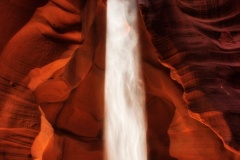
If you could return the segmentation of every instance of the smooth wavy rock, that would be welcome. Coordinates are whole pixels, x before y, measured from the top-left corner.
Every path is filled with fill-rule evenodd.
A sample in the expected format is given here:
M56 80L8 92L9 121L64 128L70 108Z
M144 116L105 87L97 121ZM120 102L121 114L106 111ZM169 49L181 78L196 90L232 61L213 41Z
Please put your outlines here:
M153 0L139 0L147 28L151 35L153 44L158 52L160 62L171 69L171 77L179 82L184 89L184 98L190 111L190 115L212 129L223 141L226 148L238 154L240 153L240 126L239 128L240 112L239 106L240 102L239 77L240 62L239 58L240 48L240 5L238 0L217 0L219 1L201 0L194 1L186 0L175 0L171 1Z
M37 135L39 131L40 121L39 117L40 113L36 104L33 96L30 90L25 87L21 86L3 78L1 73L0 81L0 85L1 89L0 94L0 150L0 159L6 160L9 159L15 160L19 159L23 160L27 160L32 158L31 153L31 147L34 139Z
M0 32L4 38L0 38L0 89L0 160L21 160L34 159L53 160L57 159L68 160L82 159L87 160L99 160L104 158L103 138L104 104L105 46L106 30L105 7L100 1L90 0L86 1L72 0L40 0L36 1L26 0L2 0L0 3L1 21ZM199 0L195 1L185 0L139 0L144 22L139 18L139 32L142 57L142 68L146 92L146 111L148 128L147 132L148 154L148 160L171 160L175 159L188 160L197 159L201 160L210 159L223 159L240 160L239 156L234 153L239 153L239 84L239 66L239 4L237 0ZM171 77L167 68L162 65L169 67L171 71ZM170 78L177 80L181 86Z
M21 1L15 0L2 0L0 3L1 18L0 19L0 32L1 36L0 43L0 51L1 51L10 39L20 29L27 23L35 11L36 8L39 7L43 6L47 1L48 0L34 0L36 1L28 0L19 0Z
M5 45L5 46L0 55L0 83L1 87L0 122L1 127L0 138L0 159L7 160L19 160L32 159L31 148L34 140L41 130L41 114L32 91L28 85L33 78L37 78L35 73L30 71L39 71L44 66L50 64L56 60L59 60L69 58L84 40L86 34L93 20L90 16L95 15L96 1L89 1L90 5L86 5L86 7L78 1L72 1L56 0L54 1L50 1L43 7L38 8L30 20L23 27L22 26L31 16L37 6L43 5L46 1L29 2L31 1L21 1L22 3L15 1L1 1L2 7L14 7L20 10L1 10L3 13L3 19L1 16L1 21L5 22L6 26L5 27L9 25L9 33L4 33L4 38L1 38L1 45ZM21 9L26 11L26 15L20 15L18 19L11 18L10 24L7 24L7 17L16 15L23 12ZM38 87L33 83L40 83L38 82L33 82L30 86ZM24 9L26 8L30 7L30 11ZM16 23L17 25L13 27L12 23ZM13 35L14 36L9 40L9 37ZM82 16L79 10L81 8ZM20 31L16 32L21 27ZM81 25L83 20L85 22Z

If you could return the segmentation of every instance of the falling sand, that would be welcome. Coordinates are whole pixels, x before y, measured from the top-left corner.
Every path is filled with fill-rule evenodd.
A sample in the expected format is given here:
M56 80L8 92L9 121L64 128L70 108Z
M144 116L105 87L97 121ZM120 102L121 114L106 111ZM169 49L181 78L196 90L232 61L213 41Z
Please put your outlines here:
M105 140L106 160L147 160L146 141L146 132L145 109L144 87L140 71L140 57L138 47L137 12L137 6L135 1L107 0L107 32L106 55L106 65L105 88Z

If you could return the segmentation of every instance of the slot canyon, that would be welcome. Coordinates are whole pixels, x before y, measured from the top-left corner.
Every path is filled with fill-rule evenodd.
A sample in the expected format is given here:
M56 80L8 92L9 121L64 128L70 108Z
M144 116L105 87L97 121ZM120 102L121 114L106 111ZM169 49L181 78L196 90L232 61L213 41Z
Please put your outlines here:
M0 0L0 156L0 160L240 160L240 4L238 0L63 0ZM114 4L110 5L110 1L125 4L130 8ZM108 137L111 128L116 137ZM130 15L136 11L135 19ZM129 159L125 154L134 155ZM133 71L133 63L138 63ZM135 151L134 147L138 148L139 152ZM137 5L130 5L130 1ZM115 57L114 61L108 57ZM125 16L120 14L125 11ZM113 53L119 53L118 57ZM109 112L115 109L115 113ZM123 113L128 116L124 118ZM131 40L126 41L127 37Z

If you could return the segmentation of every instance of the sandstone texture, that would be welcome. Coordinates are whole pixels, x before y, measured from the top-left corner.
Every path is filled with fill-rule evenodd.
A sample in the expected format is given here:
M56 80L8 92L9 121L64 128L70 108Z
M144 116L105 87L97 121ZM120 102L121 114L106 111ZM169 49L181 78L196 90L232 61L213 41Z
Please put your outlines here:
M0 0L0 138L0 160L99 160L104 159L104 96L105 61L106 29L106 1L94 0ZM240 67L240 4L238 0L138 0L139 8L138 20L139 42L141 54L141 67L144 81L146 100L147 140L148 160L240 160Z

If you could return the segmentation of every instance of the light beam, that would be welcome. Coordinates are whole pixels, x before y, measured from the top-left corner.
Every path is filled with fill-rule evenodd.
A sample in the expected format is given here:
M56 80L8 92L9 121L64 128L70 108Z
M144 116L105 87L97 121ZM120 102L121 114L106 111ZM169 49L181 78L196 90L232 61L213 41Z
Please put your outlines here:
M146 132L145 109L145 99L143 83L140 71L140 57L138 48L138 39L137 18L138 8L135 0L107 0L107 32L106 55L106 64L105 87L105 140L106 160L147 160L146 141Z

